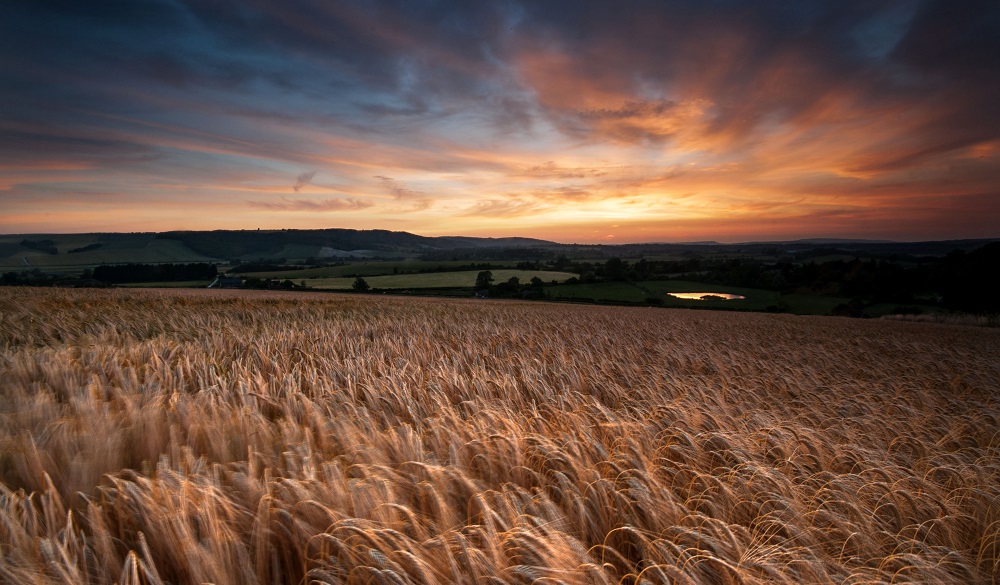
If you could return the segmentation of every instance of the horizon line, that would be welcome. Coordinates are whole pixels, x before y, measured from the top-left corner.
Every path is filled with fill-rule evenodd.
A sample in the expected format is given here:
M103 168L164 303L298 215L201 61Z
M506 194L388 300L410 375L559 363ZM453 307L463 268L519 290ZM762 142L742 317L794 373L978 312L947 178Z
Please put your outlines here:
M403 233L431 239L446 238L465 238L485 240L498 240L511 239L534 240L544 243L571 246L606 246L610 247L644 245L699 245L708 246L811 243L827 243L902 244L936 242L988 241L1000 240L1000 236L933 239L907 239L859 238L828 236L816 236L791 239L767 240L742 240L734 241L700 240L669 241L663 240L615 243L609 242L564 242L528 236L476 236L453 234L430 236L404 230L394 230L382 228L367 228L363 229L335 227L317 228L289 228L262 228L174 229L158 231L147 230L123 231L23 232L0 233L0 237L33 236L64 236L98 234L159 234L175 232L286 232L290 231L313 232L336 230L359 232L370 231L383 231L393 233Z

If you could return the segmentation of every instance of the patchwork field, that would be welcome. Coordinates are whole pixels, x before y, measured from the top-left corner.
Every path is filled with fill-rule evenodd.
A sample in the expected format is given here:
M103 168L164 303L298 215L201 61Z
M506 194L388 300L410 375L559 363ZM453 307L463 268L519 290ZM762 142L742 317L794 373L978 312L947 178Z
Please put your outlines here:
M0 302L0 582L11 583L748 583L994 583L1000 573L1000 330L929 323L538 303L215 290L76 290L3 288Z
M442 287L466 287L471 290L477 279L478 270L468 271L440 272L365 277L366 282L373 288L381 289L433 288ZM557 281L561 282L578 275L571 273L552 271L541 271L506 269L491 270L495 282L505 282L514 276L526 285L534 277L540 278L545 282ZM328 289L351 289L356 278L342 277L340 278L318 278L306 281L309 288Z

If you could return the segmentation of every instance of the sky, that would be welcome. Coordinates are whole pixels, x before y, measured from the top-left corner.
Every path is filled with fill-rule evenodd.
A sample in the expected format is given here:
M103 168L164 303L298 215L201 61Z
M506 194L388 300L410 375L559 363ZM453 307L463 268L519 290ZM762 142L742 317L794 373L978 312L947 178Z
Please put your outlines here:
M0 19L0 233L310 228L391 229L426 235L525 236L570 243L788 240L819 237L912 240L1000 237L1000 3L995 0L898 1L806 0L495 1L147 0L94 1L7 0Z

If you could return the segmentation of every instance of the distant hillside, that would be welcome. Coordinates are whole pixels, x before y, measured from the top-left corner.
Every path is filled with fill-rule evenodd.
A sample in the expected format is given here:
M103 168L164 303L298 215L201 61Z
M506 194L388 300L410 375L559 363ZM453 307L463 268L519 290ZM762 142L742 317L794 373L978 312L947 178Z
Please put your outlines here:
M156 233L88 233L84 234L25 234L0 236L0 271L39 269L49 274L68 273L77 273L82 269L103 264L150 263L218 262L218 257L197 253L178 241L158 238Z
M317 259L346 259L372 257L407 256L456 250L518 249L557 246L554 242L527 238L426 237L406 232L379 230L324 229L320 230L252 230L176 231L157 233L20 234L0 236L0 271L40 269L48 273L72 272L104 264L194 262L222 262L234 260Z
M970 252L992 241L988 239L920 242L892 242L857 240L814 239L778 242L721 243L707 242L623 244L619 245L564 244L538 239L516 237L490 238L459 236L426 237L402 231L337 229L238 230L150 232L144 233L32 234L0 235L0 272L38 269L48 274L75 273L104 264L146 263L150 264L199 262L216 263L259 261L278 263L286 261L307 264L399 258L417 258L429 261L553 260L562 256L572 259L679 257L790 257L801 263L814 258L912 258L945 255L955 250Z
M356 256L352 252L364 251L402 253L470 248L546 246L557 245L552 242L523 238L426 237L406 232L379 230L324 229L316 230L231 231L225 230L207 232L189 231L177 231L158 234L158 238L179 241L196 253L223 258L309 257Z

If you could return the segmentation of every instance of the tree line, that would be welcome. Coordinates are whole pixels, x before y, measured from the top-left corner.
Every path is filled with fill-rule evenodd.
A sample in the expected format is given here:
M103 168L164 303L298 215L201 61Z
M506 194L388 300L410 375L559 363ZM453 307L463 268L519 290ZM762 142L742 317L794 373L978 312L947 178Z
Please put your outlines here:
M567 280L567 284L609 281L686 280L744 288L753 288L782 292L848 298L859 304L891 303L904 304L929 304L952 310L981 313L1000 313L1000 296L989 284L1000 271L1000 242L994 242L970 251L955 250L943 256L916 256L872 258L835 259L824 262L804 261L788 255L769 261L746 257L728 258L693 257L676 260L657 260L643 259L633 262L616 257L602 262L571 261L563 256L545 264L552 269L576 272L581 276Z
M205 263L153 264L130 263L126 264L97 266L93 271L93 279L112 284L128 283L208 280L214 279L218 274L217 265Z

